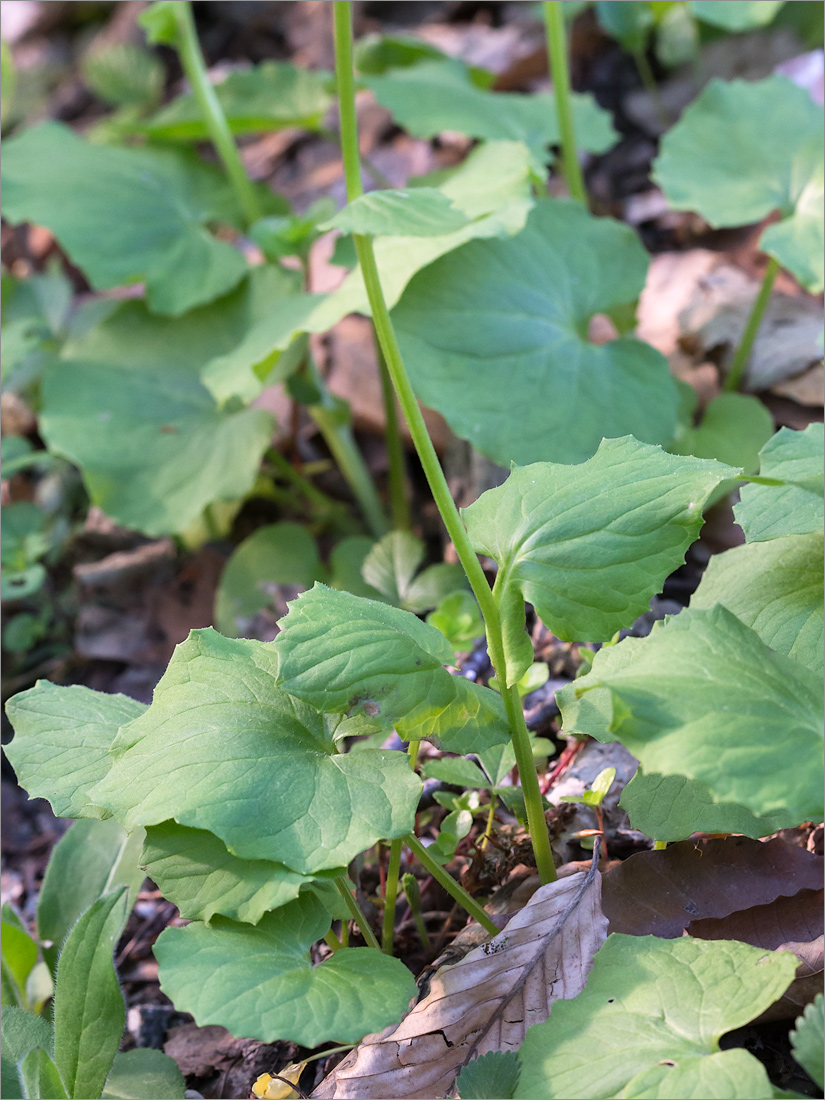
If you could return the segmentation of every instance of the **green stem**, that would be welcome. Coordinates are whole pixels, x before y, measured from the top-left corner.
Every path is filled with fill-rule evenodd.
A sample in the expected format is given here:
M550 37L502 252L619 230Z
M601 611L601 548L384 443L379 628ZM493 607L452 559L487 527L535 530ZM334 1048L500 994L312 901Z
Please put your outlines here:
M344 900L367 945L381 951L380 946L366 918L356 900L347 886L343 877L339 876L335 879L336 887Z
M562 7L558 0L544 0L543 4L549 60L562 148L562 169L572 198L587 205L587 195L578 159L573 117L565 31Z
M742 336L725 378L724 387L725 392L736 392L739 388L754 345L773 286L781 265L775 258L770 257L763 278L762 284L753 305Z
M495 818L495 813L497 806L497 795L491 791L490 794L490 804L487 817L485 830L483 836L480 847L485 849L492 834Z
M386 518L373 481L363 457L356 444L349 422L349 409L345 402L335 398L327 388L312 360L308 358L307 363L311 377L321 395L321 403L307 407L309 412L319 429L342 474L348 483L374 536L380 538L387 533L388 527ZM342 411L346 411L346 417L342 416Z
M342 946L341 942L331 929L324 937L325 942L327 943L334 955Z
M475 920L479 923L493 936L498 935L499 930L481 905L474 900L428 853L426 848L412 833L403 838L405 842L428 873L439 882L455 901Z
M389 955L393 955L395 913L398 891L402 849L402 841L398 839L391 842L389 861L386 880L382 927L382 950Z
M653 849L656 850L666 850L668 842L662 841L654 840Z
M198 40L190 3L175 3L174 8L179 33L178 50L182 66L197 101L210 138L222 161L232 186L248 223L258 220L262 213L254 187L247 174L226 117L208 75L204 58Z
M386 442L388 457L390 502L393 527L398 530L408 530L410 526L410 508L408 499L404 449L400 431L397 403L390 375L380 344L376 337L376 343L386 424Z
M267 461L273 465L280 476L296 488L317 511L324 514L340 512L346 509L340 502L336 501L314 485L309 479L297 471L281 452L272 447L266 454Z
M435 502L479 605L485 624L491 661L501 683L508 683L499 609L455 504L406 371L384 297L371 240L365 236L353 235L376 332L396 394ZM362 194L359 160L352 63L352 28L350 0L337 0L334 6L336 63L343 154L348 202ZM536 771L520 699L514 709L510 694L503 692L524 795L533 848L540 877L543 883L553 881L556 877Z

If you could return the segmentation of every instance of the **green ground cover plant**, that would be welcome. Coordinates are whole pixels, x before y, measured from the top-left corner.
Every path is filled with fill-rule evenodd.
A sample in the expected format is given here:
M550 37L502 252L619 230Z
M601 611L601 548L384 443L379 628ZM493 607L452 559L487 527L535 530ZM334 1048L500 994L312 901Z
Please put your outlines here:
M521 98L491 91L478 71L396 39L353 52L350 3L334 4L336 76L266 64L211 87L186 3L153 3L142 19L151 40L176 47L192 90L163 109L119 117L97 145L49 122L10 138L4 155L4 216L47 226L96 291L141 281L145 296L46 326L41 301L16 312L10 384L36 394L48 453L79 465L90 498L118 522L148 534L196 541L223 529L259 481L291 478L271 448L272 416L251 404L268 383L287 380L309 408L362 509L358 532L305 480L290 483L316 511L316 532L285 521L258 529L230 557L218 593L215 629L194 631L176 650L149 706L115 695L42 681L7 704L15 735L6 752L24 788L76 822L57 849L41 893L36 940L10 910L3 955L5 1086L28 1098L183 1094L169 1062L117 1052L124 1012L111 955L144 872L191 924L165 929L155 945L162 990L197 1021L268 1042L351 1044L399 1023L418 990L409 969L392 953L399 886L416 907L415 884L401 879L402 847L488 932L490 955L508 948L486 908L444 869L481 808L492 818L499 797L527 824L544 900L556 890L556 869L521 694L537 685L526 605L559 640L600 645L587 671L558 694L565 734L624 744L640 762L620 804L658 847L702 831L759 837L822 818L822 426L773 434L754 398L730 391L699 422L663 356L631 333L649 259L631 229L588 212L576 147L602 152L614 135L595 103L568 91L561 5L544 4L555 94ZM782 995L795 975L796 957L730 941L603 935L585 987L528 1030L518 1057L469 1049L457 1083L460 1096L756 1097L781 1095L749 1052L718 1049L721 1035L750 1021ZM778 208L783 218L763 234L770 268L727 382L736 391L779 264L812 291L822 287L815 263L820 110L782 77L754 84L711 85L665 138L655 173L668 199L721 225L750 223ZM397 399L458 564L425 565L426 549L408 528L397 463L389 516L354 444L346 408L329 394L308 353L308 338L354 310L370 315L381 351L388 411ZM317 130L336 91L348 205L301 220L245 174L233 135L296 125ZM455 128L483 141L447 179L364 194L355 107L357 77L415 135ZM708 505L735 487L745 544L715 557L689 607L642 638L617 638L641 615L699 536ZM420 397L486 456L512 466L506 480L458 513L417 401ZM352 239L357 265L337 292L310 294L305 269L310 241L331 228ZM414 831L423 784L415 765L423 739L450 755L421 771L470 791L441 797L449 813L429 848ZM712 5L632 5L642 45L661 8L728 26L768 20L781 5ZM267 603L264 583L300 584L274 642L244 638L245 624ZM380 929L359 901L358 862L379 843L390 848ZM453 674L457 651L484 633L498 690ZM822 1001L797 1023L799 1063L813 1066ZM571 199L548 198L543 178L548 146L557 144ZM37 570L39 529L21 519L17 573ZM254 267L225 239L227 227L259 241L267 261ZM610 317L617 336L597 347L588 330L597 314ZM224 167L220 172L187 147L209 137ZM314 534L347 534L324 562ZM599 807L614 776L605 776L581 800ZM719 135L697 152L709 116ZM410 746L405 753L385 747L393 730ZM503 389L520 414L497 414ZM778 138L766 153L758 139L768 125ZM351 919L366 946L347 943ZM299 257L303 273L281 265L283 256ZM10 300L32 295L10 279ZM437 91L438 112L415 87ZM53 1021L42 1013L54 982ZM495 563L492 587L478 556Z

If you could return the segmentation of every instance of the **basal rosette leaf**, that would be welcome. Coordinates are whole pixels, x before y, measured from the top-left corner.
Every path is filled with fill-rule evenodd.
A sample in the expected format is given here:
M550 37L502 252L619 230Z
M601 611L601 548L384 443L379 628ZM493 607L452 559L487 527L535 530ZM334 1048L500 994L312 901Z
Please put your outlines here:
M144 712L144 705L122 695L110 695L77 685L62 687L47 681L38 681L35 686L12 697L5 706L16 736L4 749L15 770L19 782L32 797L48 798L57 816L102 818L108 814L89 797L89 789L107 774L111 763L109 749L120 725L128 724Z
M57 122L45 122L4 143L3 176L3 216L12 222L31 221L51 230L72 259L84 271L95 289L107 289L144 280L150 307L161 314L177 315L230 291L248 270L244 257L228 243L216 239L205 226L216 219L234 221L237 215L231 193L219 174L197 160L167 151L91 145Z
M597 346L588 340L588 323L598 312L625 316L644 286L649 259L632 230L609 219L593 217L572 200L539 200L522 231L510 239L474 241L437 261L414 277L392 315L417 396L446 417L453 430L499 464L545 460L583 460L593 454L602 438L630 434L652 443L668 443L676 427L678 393L664 357L649 345L626 335Z
M772 1095L772 1087L762 1064L743 1049L719 1050L720 1035L748 1023L783 993L793 978L797 960L790 952L768 952L734 941L701 941L689 937L673 940L612 934L595 957L585 990L574 999L556 1002L550 1019L529 1029L520 1053L522 1072L513 1096L548 1100L602 1097L712 1097L720 1100Z
M272 644L225 638L211 630L195 631L177 649L145 715L122 730L112 747L114 762L108 775L95 789L93 797L115 814L125 827L158 825L171 819L191 828L211 831L238 857L274 861L302 874L341 867L380 838L400 837L411 829L421 786L402 754L369 749L350 755L337 753L323 715L276 686L277 660Z
M566 731L590 734L602 741L620 740L637 759L648 776L671 777L670 797L678 796L678 778L696 781L711 800L711 816L732 804L771 823L771 816L781 816L783 826L822 818L822 692L818 677L800 663L773 651L723 606L707 610L690 609L670 619L645 639L629 638L596 654L591 671L558 694ZM633 825L662 839L682 839L694 831L717 831L717 821L705 821L699 800L692 803L693 820L682 820L684 830L677 836L653 831L661 822L648 822L645 799L636 798ZM627 802L633 794L635 778L626 790Z
M823 1071L823 1038L825 1006L821 992L797 1020L790 1037L794 1059L805 1069L821 1088L825 1085L825 1071Z
M784 0L690 0L688 7L701 20L732 32L743 31L769 24L784 4Z
M147 829L141 859L146 872L185 918L209 922L216 913L244 923L257 924L263 915L297 898L302 888L311 886L313 879L272 861L243 859L232 854L218 837L208 831L188 828L169 821Z
M823 214L821 201L816 204L821 183L823 147L823 112L807 91L778 74L758 82L712 80L664 138L653 175L674 208L698 211L712 226L734 226L759 221L777 209L783 217L779 227L766 233L762 242L812 293L822 289Z
M313 968L308 949L329 930L330 917L317 898L305 895L263 918L255 927L216 917L209 927L194 922L184 929L170 928L163 932L155 947L161 986L180 1010L191 1012L199 1024L220 1024L235 1035L269 1041L292 1041L310 1048L327 1041L356 1042L367 1032L378 1031L399 1019L417 990L412 975L402 963L371 948L344 949Z
M595 456L576 466L541 462L513 469L504 485L488 491L462 513L475 550L492 556L500 566L495 588L501 605L510 683L517 681L532 661L532 648L524 633L524 600L532 603L543 622L561 639L604 641L644 612L666 577L683 562L686 550L697 537L703 523L702 508L717 485L740 472L715 461L670 455L658 448L627 437L603 441Z
M782 427L762 449L759 476L781 483L777 485L747 484L742 488L739 503L734 506L735 519L745 533L747 543L761 542L789 535L798 535L822 531L825 508L823 501L823 457L825 453L825 433L821 424L812 424L801 432Z
M823 673L823 536L821 532L783 537L739 546L713 556L691 601L691 607L708 609L717 604L724 606L742 622L753 629L767 646L776 651L799 661L814 672Z
M437 188L415 187L404 190L380 190L359 196L320 228L325 229L337 228L347 233L375 236L437 236L463 229L472 219L455 207L451 199Z
M103 1095L103 1100L183 1100L186 1094L185 1081L175 1061L159 1050L151 1048L137 1048L116 1055Z

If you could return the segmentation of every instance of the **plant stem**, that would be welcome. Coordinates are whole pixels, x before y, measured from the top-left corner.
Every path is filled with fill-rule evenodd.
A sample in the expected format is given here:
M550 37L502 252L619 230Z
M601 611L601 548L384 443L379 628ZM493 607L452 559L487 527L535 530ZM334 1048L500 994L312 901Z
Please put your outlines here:
M643 47L632 52L644 89L650 97L662 128L666 130L672 124L662 99L661 93L648 60L646 51Z
M377 334L392 382L433 497L479 605L485 624L491 661L502 686L507 684L507 673L498 605L458 512L406 371L384 297L371 240L354 234L354 240ZM354 96L351 11L349 0L337 0L334 6L336 62L343 156L348 200L352 201L362 193ZM542 883L555 881L556 875L529 737L517 691L514 706L512 693L502 692L519 769L536 863Z
M419 861L431 876L437 880L457 903L475 920L479 923L493 936L497 935L499 930L481 905L475 901L459 883L434 860L429 855L425 846L414 835L410 834L403 839Z
M324 937L325 942L327 943L334 955L334 953L341 949L342 943L331 929Z
M331 394L310 357L307 357L307 366L311 377L321 396L321 402L307 408L355 497L371 531L376 538L381 538L388 530L387 521L372 478L355 441L349 421L349 407Z
M210 137L222 161L241 208L248 223L252 223L261 217L261 208L253 185L247 174L226 117L208 75L204 58L198 40L190 3L186 2L173 5L179 31L178 50L182 66L200 108L202 116Z
M565 31L562 7L558 0L544 0L543 4L549 60L562 148L562 169L572 198L587 205L587 195L578 158L573 117Z
M389 469L389 486L391 513L394 530L408 530L410 526L410 508L408 499L404 449L400 431L396 398L388 368L377 336L375 341L378 359L386 424L386 441Z
M667 847L667 841L662 841L654 840L653 849L656 850L665 850Z
M398 891L402 849L402 841L398 839L391 842L389 863L387 873L382 925L382 950L389 955L393 955L395 913Z
M770 257L765 271L760 289L754 302L739 344L729 367L724 384L725 392L738 392L744 372L749 360L762 319L770 297L774 282L781 266L774 257Z
M380 951L381 948L364 914L342 877L338 876L334 881L360 931L367 945Z

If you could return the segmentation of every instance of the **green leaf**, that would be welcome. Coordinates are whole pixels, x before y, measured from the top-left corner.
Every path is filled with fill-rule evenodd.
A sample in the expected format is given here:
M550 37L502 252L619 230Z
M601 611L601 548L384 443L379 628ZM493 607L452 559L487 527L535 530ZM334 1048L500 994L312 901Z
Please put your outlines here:
M674 453L714 459L732 466L741 467L746 474L755 473L759 466L759 453L774 433L773 417L763 403L751 394L725 393L714 399L708 406L699 425L686 431L668 449Z
M54 1003L54 1038L55 1060L70 1097L80 1100L101 1095L120 1043L125 1022L125 1005L113 963L113 952L127 916L127 890L121 888L103 896L84 912L70 934L60 954Z
M412 976L400 961L371 948L341 949L319 966L312 967L308 949L327 932L331 919L316 898L304 896L273 913L269 913L254 927L216 917L210 927L195 922L184 929L167 928L155 944L161 987L181 1011L191 1012L200 1025L220 1024L237 1036L257 1038L265 1042L292 1041L311 1048L325 1041L353 1042L400 1019L416 989Z
M72 259L84 272L97 290L145 280L149 306L158 313L176 315L221 295L236 285L247 271L246 260L232 246L213 237L204 226L211 221L235 217L229 190L219 174L197 160L168 151L90 145L58 123L46 122L5 143L3 171L3 214L10 222L32 221L51 230Z
M512 1097L518 1081L520 1070L520 1061L517 1052L509 1051L491 1051L469 1062L459 1073L456 1083L459 1097L463 1100L481 1100L488 1098L499 1100Z
M7 919L7 910L5 905L1 924L2 932L2 1004L29 1008L26 992L27 980L36 964L38 955L38 948L36 943L18 920L11 921Z
M32 797L48 798L57 816L101 818L105 812L88 798L88 790L108 772L111 761L108 751L119 726L130 722L145 710L144 705L122 695L109 695L81 686L59 687L48 681L38 681L36 686L9 699L6 710L16 736L4 750L16 772L18 781Z
M325 229L338 229L344 232L372 236L412 236L429 237L457 231L465 227L472 219L458 209L443 191L429 187L418 187L407 190L379 190L357 197L320 228Z
M490 789L493 785L487 777L475 763L461 757L446 757L427 762L422 770L424 775L428 778L434 778L455 786L475 788Z
M764 26L772 22L779 9L783 7L785 0L690 0L689 6L695 16L705 22L729 31L742 31Z
M49 1065L50 1056L53 1051L53 1032L51 1024L44 1018L13 1006L4 1006L2 1013L2 1094L4 1098L47 1097L61 1098L67 1095L59 1084L59 1077L53 1064ZM44 1088L43 1085L58 1085L58 1088Z
M415 714L397 719L395 724L398 734L408 740L431 740L437 745L449 751L465 754L481 752L510 740L509 726L500 696L488 688L457 675L451 677L455 696L443 710L422 719Z
M273 605L273 588L278 585L298 585L307 588L324 575L315 541L306 528L294 523L281 522L261 527L239 545L231 555L221 576L216 595L215 624L224 635L235 637L245 633L250 619L260 611Z
M819 993L813 1002L809 1003L801 1016L797 1018L794 1030L790 1034L791 1046L794 1058L821 1088L825 1085L825 1072L823 1072L823 1032L825 1028L825 1013L822 993Z
M155 53L128 42L121 42L91 49L82 60L81 68L84 81L97 96L109 105L117 107L125 105L152 106L159 100L163 88L164 78L163 64Z
M239 135L273 131L289 127L315 130L319 129L332 100L328 90L328 74L294 66L283 62L266 61L247 70L232 72L214 88L232 133ZM189 92L172 101L151 118L135 127L145 132L154 140L177 141L207 141L210 136L202 115L202 111L194 94Z
M821 424L811 424L802 432L782 428L762 450L759 475L782 483L778 485L747 484L741 489L740 503L734 506L735 521L742 527L748 542L761 542L792 534L806 534L822 530L825 511L823 504L823 460L825 435Z
M378 75L366 75L364 81L380 104L389 110L397 122L416 138L433 138L444 131L456 131L484 141L524 141L538 162L545 163L547 146L560 143L554 94L550 93L526 94L484 91L473 83L464 64L451 61L425 60L413 66ZM616 134L609 116L589 95L572 93L572 105L577 141L580 148L595 153L605 152L616 142Z
M445 596L438 604L437 609L426 616L426 622L441 631L453 647L456 652L464 652L470 650L477 639L484 636L484 624L476 601L473 595L466 591L457 591Z
M277 862L241 859L229 852L223 842L210 832L183 827L172 821L148 828L141 861L147 873L185 918L209 922L216 913L241 922L256 924L267 911L276 909L297 897L301 888L313 881Z
M492 556L499 565L496 588L502 615L509 681L516 682L533 661L532 646L524 633L524 600L531 602L544 623L562 640L605 641L644 612L666 577L683 562L686 550L699 534L703 521L702 508L715 486L737 472L714 461L672 456L653 446L627 438L603 441L594 457L574 467L541 462L513 469L504 485L486 492L462 513L475 550Z
M149 1048L140 1048L117 1054L103 1093L103 1100L183 1100L186 1092L184 1079L175 1061L160 1051Z
M376 541L366 536L350 536L337 543L330 554L329 564L331 575L330 584L333 588L346 590L354 595L362 596L369 599L381 599L381 594L365 582L362 573L363 563Z
M599 24L606 33L619 41L623 48L631 52L639 52L644 49L649 34L654 24L654 15L650 4L639 0L626 0L622 3L616 3L609 0L597 0L595 7Z
M365 713L385 727L404 717L411 724L441 712L456 696L452 676L441 666L451 662L454 654L445 637L410 613L317 584L292 603L273 647L278 655L278 686L327 713Z
M77 359L59 362L46 373L40 426L50 448L80 465L92 501L117 522L151 536L180 533L193 524L207 505L217 500L238 500L253 486L262 454L271 441L273 418L262 409L220 410L211 395L192 371L169 361L165 366L134 370L119 362L103 363Z
M385 35L371 34L361 38L356 42L354 50L354 63L356 71L363 75L379 75L395 68L405 68L425 60L446 61L446 55L439 49L423 39L407 35ZM493 75L478 69L474 72L484 74L486 81L478 86L489 86Z
M738 803L717 801L714 791L706 784L678 775L644 774L640 768L622 792L619 806L651 836L663 841L680 841L697 830L696 822L702 822L702 831L710 833L735 833L754 838L769 836L784 828L792 828L797 822L796 817L784 809L764 814L755 814Z
M276 686L277 655L272 644L225 638L211 630L194 631L186 642L178 646L144 716L121 731L112 748L114 763L106 779L95 788L94 797L113 812L126 827L156 825L173 818L182 825L215 832L233 853L243 858L273 860L303 874L343 866L380 838L402 836L411 829L421 786L402 753L368 750L350 755L337 754L322 715Z
M639 760L644 772L687 777L705 785L715 803L735 803L760 816L782 811L791 816L794 824L822 817L822 696L818 677L798 662L769 650L756 634L721 606L707 611L691 609L669 619L644 639L629 638L596 654L592 670L557 694L567 732L588 733L603 741L620 740ZM680 838L651 832L643 816L637 812L633 825L660 839L681 839L693 831L716 831L699 817ZM794 745L793 759L789 765L788 745Z
M792 535L764 542L750 543L713 556L691 601L692 608L708 608L720 603L754 630L766 645L780 653L796 659L816 673L823 673L823 533L812 533L805 535Z
M759 221L777 209L784 219L794 217L794 227L780 223L777 258L811 291L822 290L822 253L823 217L821 202L817 210L817 193L821 186L823 146L823 113L808 92L781 75L754 82L713 80L664 137L653 175L674 208L695 210L714 226L735 226ZM777 242L776 229L762 244L772 251Z
M0 104L0 118L4 124L11 111L17 84L17 73L11 49L7 42L3 39L0 43Z
M391 604L408 611L422 612L436 606L447 596L467 586L466 576L458 564L439 563L417 573L425 555L425 546L421 540L408 531L392 531L377 542L364 559L362 570L363 579Z
M489 142L475 149L439 189L470 221L463 229L437 237L390 237L377 240L374 249L384 295L388 307L392 308L415 273L445 254L476 238L509 236L521 230L533 205L531 182L531 154L521 142ZM312 331L323 331L349 312L370 313L368 299L359 267L350 275L339 290L320 305L308 324Z
M541 200L529 217L526 228L512 240L474 241L415 276L393 314L401 346L419 399L444 414L453 430L499 464L551 460L578 461L591 456L602 438L630 433L649 442L668 442L675 430L678 393L664 357L647 344L627 336L595 347L587 338L588 323L594 315L623 309L635 300L644 285L649 259L635 234L626 226L590 215L573 200Z
M119 886L126 886L129 891L129 910L146 876L138 861L144 834L140 828L128 835L113 817L105 820L83 819L72 825L54 848L45 872L37 906L37 929L44 956L52 971L56 969L59 951L69 932L81 915L102 895Z
M139 24L145 31L149 43L175 46L178 38L178 24L176 16L176 0L156 0L137 16Z
M519 1098L634 1097L672 1097L741 1098L771 1095L771 1087L762 1064L743 1049L719 1050L720 1036L747 1023L781 996L795 975L796 958L789 952L769 952L733 941L703 941L688 937L672 940L612 934L596 955L585 989L576 998L555 1002L551 1019L530 1028L520 1052L522 1071L514 1095Z

